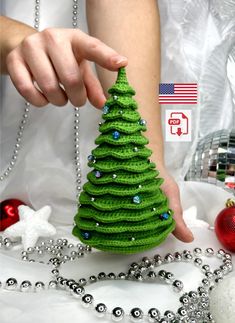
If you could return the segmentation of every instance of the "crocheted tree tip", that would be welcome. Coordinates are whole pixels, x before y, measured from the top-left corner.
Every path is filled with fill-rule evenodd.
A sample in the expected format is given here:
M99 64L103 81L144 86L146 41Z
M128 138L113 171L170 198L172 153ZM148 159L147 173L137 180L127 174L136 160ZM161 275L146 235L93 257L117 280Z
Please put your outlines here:
M172 216L173 212L168 208L168 200L161 188L164 179L159 178L156 166L149 158L153 152L145 146L150 142L142 133L146 130L146 121L140 117L136 101L132 98L135 92L127 81L125 68L120 68L116 82L108 91L111 95L104 106L102 115L104 122L100 123L99 130L101 134L95 140L96 146L88 157L88 166L93 169L87 174L88 182L84 183L79 199L78 211L74 218L75 224L73 235L77 236L82 242L101 250L124 254L137 253L155 247L164 241L168 235L175 227L175 222Z

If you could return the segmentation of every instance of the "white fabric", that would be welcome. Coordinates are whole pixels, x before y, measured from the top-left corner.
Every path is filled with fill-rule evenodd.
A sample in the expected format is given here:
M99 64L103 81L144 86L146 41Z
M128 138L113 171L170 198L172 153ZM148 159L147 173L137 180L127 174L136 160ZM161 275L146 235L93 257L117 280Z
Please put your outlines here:
M183 178L189 166L190 158L194 151L198 135L204 135L211 131L234 126L234 104L235 82L234 68L235 54L233 33L234 23L234 12L231 0L225 1L160 0L159 3L161 15L162 38L162 82L200 82L200 105L192 107L193 117L193 143L166 143L166 161L171 172L178 180ZM17 165L9 178L1 188L1 200L12 197L21 199L36 209L46 204L51 205L53 210L51 222L57 226L59 235L68 236L72 240L71 227L76 210L73 156L73 110L70 104L63 108L56 108L50 105L45 109L30 109L29 123L23 136L23 145ZM38 294L23 294L0 291L0 323L28 323L71 322L75 320L82 322L100 322L90 313L80 307L77 302L62 292L49 291ZM181 192L186 217L195 235L195 241L189 245L179 242L172 236L156 251L152 250L143 254L165 253L196 246L211 246L215 248L220 247L213 232L209 230L205 221L213 225L214 217L223 206L224 202L229 195L222 190L210 185L199 183L182 183ZM121 305L127 309L140 305L144 310L154 304L161 309L176 308L176 296L163 286L157 286L127 282L103 283L93 285L90 289L99 301L103 301L110 305ZM1 88L2 109L1 118L1 170L5 167L10 159L24 105L24 101L15 90L8 77L2 77ZM125 265L136 259L140 259L141 255L129 256L114 256L98 252L66 267L67 276L78 278L102 271L116 271L125 270ZM94 146L94 140L98 135L98 123L101 119L101 112L88 104L80 110L80 142L82 177L82 186L86 181L86 174L89 170L87 163L87 157ZM30 279L34 281L48 278L48 267L41 264L29 264L21 262L14 253L10 254L0 251L0 276L3 280L13 275L18 279ZM71 15L72 1L64 0L51 1L41 0L41 29L51 26L64 27L71 27ZM34 0L3 0L1 4L4 14L29 24L33 22ZM185 281L186 289L193 288L197 285L199 277L196 269L186 266L168 265L178 277ZM79 2L79 19L82 29L86 31L85 14L85 0ZM222 319L217 323L225 323Z

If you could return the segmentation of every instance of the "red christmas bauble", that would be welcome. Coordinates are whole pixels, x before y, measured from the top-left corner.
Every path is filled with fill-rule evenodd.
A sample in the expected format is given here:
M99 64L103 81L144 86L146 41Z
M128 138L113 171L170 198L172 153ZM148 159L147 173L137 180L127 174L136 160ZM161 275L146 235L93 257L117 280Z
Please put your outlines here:
M221 242L224 247L230 251L235 252L235 206L231 206L224 209L219 213L215 221L215 232L219 241Z
M2 201L0 204L0 231L2 231L4 230L13 224L19 221L19 219L18 206L23 205L25 205L25 203L19 200L15 199L7 199L9 200Z

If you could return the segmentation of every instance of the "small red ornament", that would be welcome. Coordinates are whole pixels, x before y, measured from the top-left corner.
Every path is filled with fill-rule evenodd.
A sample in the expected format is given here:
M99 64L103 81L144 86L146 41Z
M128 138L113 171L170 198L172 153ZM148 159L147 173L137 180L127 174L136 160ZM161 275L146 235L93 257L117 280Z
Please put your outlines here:
M2 231L4 230L13 224L19 221L19 219L18 206L23 205L25 205L25 203L19 200L15 199L7 199L9 200L2 201L0 204L0 231Z
M218 239L226 249L230 251L235 252L235 203L233 200L229 199L226 204L227 207L220 212L217 217L215 221L215 232L217 236Z

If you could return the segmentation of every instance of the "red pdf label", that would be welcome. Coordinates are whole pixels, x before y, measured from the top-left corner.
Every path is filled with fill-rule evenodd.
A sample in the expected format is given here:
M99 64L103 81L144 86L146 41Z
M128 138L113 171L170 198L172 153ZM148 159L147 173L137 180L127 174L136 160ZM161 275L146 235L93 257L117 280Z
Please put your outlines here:
M180 125L180 119L174 118L172 118L168 120L168 124L171 125Z

